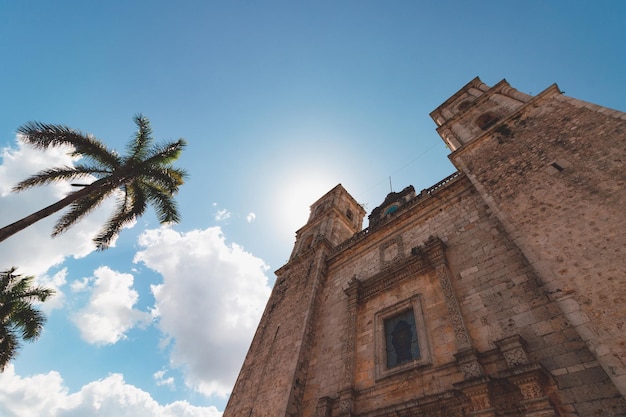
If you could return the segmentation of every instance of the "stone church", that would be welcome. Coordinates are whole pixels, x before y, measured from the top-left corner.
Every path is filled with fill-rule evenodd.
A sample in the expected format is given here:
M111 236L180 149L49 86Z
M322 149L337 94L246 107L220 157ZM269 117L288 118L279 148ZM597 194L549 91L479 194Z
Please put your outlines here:
M297 231L294 248L288 262L276 272L276 282L223 417L319 417L604 416L626 416L626 114L565 96L555 84L533 97L516 90L503 80L491 88L476 77L431 113L439 134L451 151L450 159L459 171L420 193L411 186L390 195L368 215L368 227L362 228L365 211L340 184L313 204L307 224Z

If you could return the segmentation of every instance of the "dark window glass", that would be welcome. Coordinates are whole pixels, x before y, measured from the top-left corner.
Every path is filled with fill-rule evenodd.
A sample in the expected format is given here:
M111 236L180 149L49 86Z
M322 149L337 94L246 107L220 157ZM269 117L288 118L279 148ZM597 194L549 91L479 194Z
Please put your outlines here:
M386 215L395 212L398 208L398 206L397 205L393 205L386 209L384 214Z
M384 320L385 337L386 341L387 368L392 368L402 364L419 358L420 354L413 310L408 310L391 318Z
M499 117L495 114L491 112L490 112L480 116L476 121L476 125L482 130L486 130L493 125L499 120Z
M464 111L472 107L472 102L468 101L464 101L458 106L458 110L460 111Z

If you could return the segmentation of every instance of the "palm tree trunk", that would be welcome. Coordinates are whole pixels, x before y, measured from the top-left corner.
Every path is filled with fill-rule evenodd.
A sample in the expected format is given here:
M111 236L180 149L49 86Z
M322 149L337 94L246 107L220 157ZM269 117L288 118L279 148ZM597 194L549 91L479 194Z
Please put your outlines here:
M42 209L0 229L0 243L18 232L35 223L57 212L83 197L88 195L95 190L99 189L111 182L111 178L107 177L98 180L80 190L73 192L61 200ZM113 188L118 185L110 184L107 186Z

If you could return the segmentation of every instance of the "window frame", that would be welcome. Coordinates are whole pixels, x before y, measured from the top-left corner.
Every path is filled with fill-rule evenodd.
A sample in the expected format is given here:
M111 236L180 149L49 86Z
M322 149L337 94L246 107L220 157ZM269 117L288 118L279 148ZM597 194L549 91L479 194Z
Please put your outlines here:
M483 131L486 131L499 122L500 122L501 118L498 114L492 111L488 111L478 116L474 121L475 125Z
M430 365L432 361L423 312L422 305L422 296L419 294L379 311L375 315L374 323L375 327L374 331L375 339L375 376L376 380L400 373L415 368ZM387 367L386 338L384 324L386 320L393 318L411 309L413 313L417 335L420 357L395 366L390 368Z

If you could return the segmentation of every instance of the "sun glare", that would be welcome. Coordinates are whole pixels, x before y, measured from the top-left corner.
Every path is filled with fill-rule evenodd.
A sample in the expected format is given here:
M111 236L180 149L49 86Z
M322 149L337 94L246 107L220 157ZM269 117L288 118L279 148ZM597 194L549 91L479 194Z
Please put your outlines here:
M285 182L277 210L278 219L285 229L293 233L306 224L310 213L310 206L332 188L337 185L337 179L323 172L315 172L311 171L307 173L297 175Z

